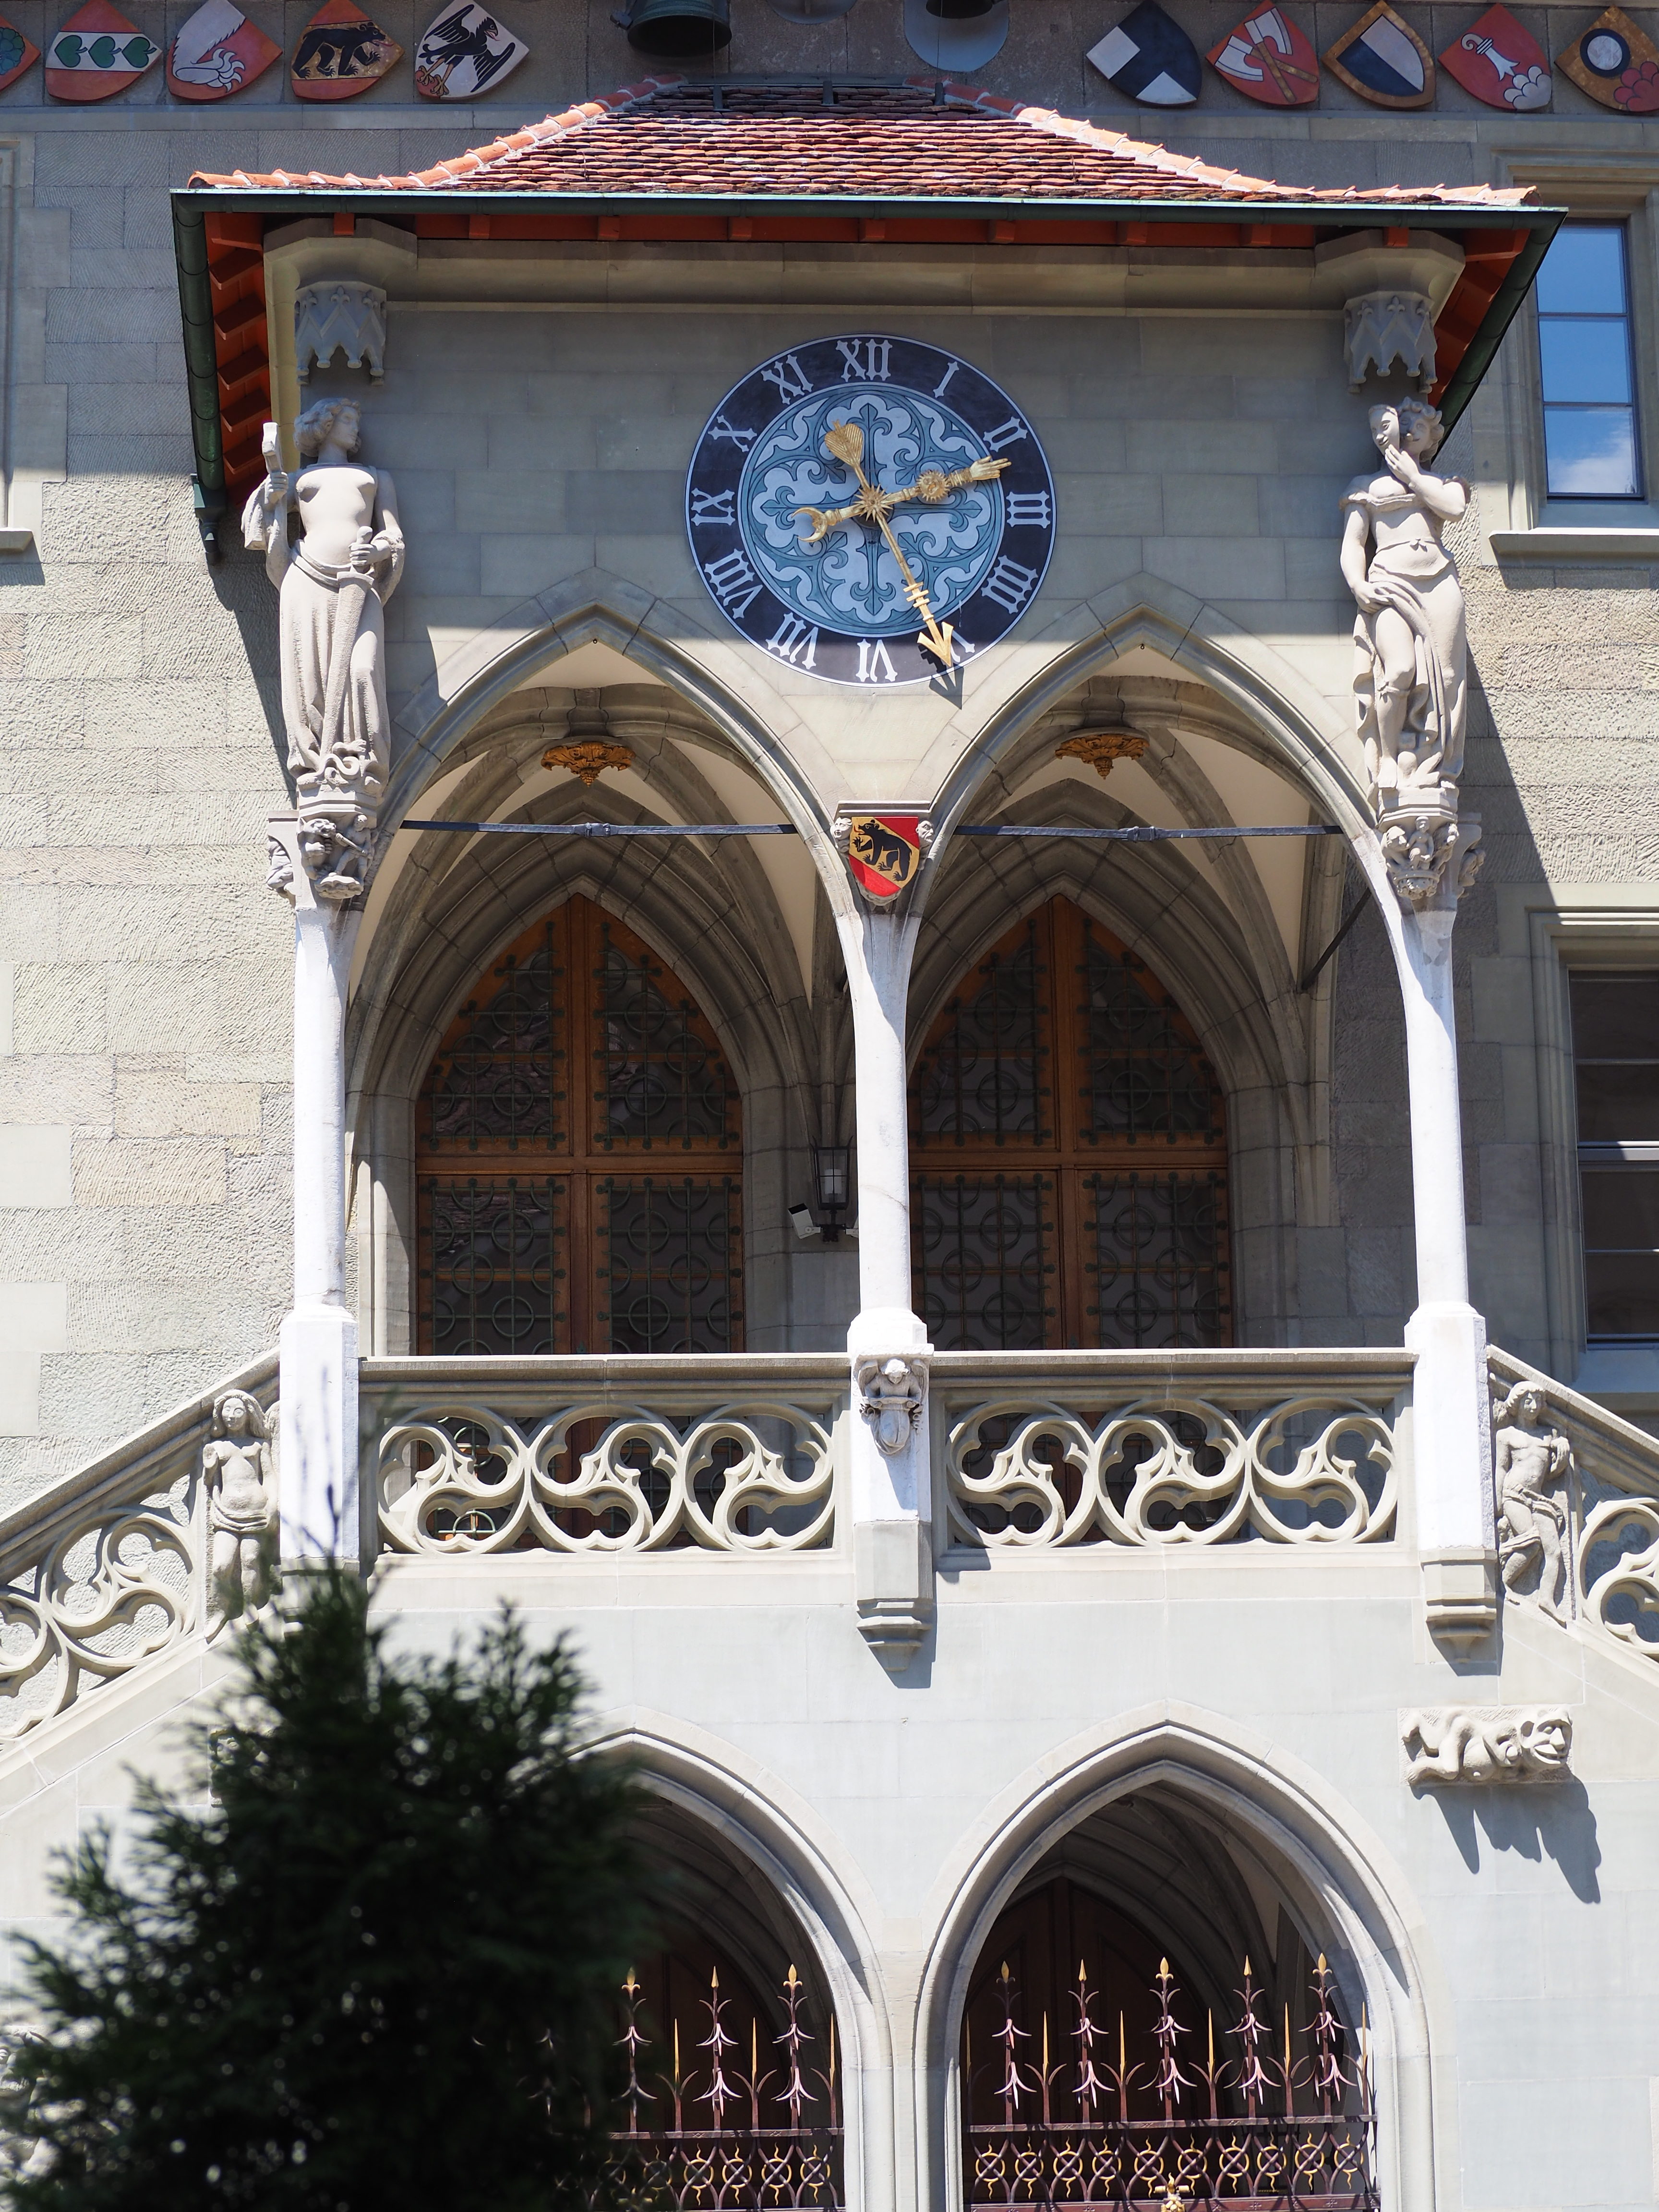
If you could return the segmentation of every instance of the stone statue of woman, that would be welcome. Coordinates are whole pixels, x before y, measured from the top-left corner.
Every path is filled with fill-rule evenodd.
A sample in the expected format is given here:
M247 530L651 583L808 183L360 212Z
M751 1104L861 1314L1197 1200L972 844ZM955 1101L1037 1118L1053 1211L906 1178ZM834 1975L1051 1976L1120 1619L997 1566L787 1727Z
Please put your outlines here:
M389 768L389 720L386 689L384 606L402 576L405 551L391 476L357 461L361 416L354 400L320 400L298 417L294 435L305 465L292 482L282 468L275 424L265 430L266 477L250 496L242 514L245 544L264 555L268 575L279 588L282 692L289 771L295 776L301 850L321 896L339 901L362 894L374 823ZM298 513L301 535L290 544L289 514Z
M234 1389L222 1393L214 1403L210 1435L202 1449L202 1474L208 1493L208 1516L211 1546L209 1563L207 1626L211 1636L229 1619L261 1607L271 1595L275 1510L275 1481L270 1420L251 1394Z
M1346 518L1340 565L1359 609L1353 633L1358 727L1373 802L1380 814L1426 806L1455 815L1464 747L1467 708L1467 650L1464 602L1456 567L1441 540L1443 526L1462 518L1470 490L1463 479L1437 477L1426 469L1444 434L1438 411L1421 400L1372 408L1368 420L1387 473L1354 478L1341 502Z

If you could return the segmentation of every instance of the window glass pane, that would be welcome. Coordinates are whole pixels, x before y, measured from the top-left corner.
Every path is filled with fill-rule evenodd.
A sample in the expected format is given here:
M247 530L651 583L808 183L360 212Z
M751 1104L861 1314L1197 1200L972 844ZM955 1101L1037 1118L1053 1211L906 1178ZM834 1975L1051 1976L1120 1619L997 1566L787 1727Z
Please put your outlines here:
M1624 320L1561 318L1541 320L1540 332L1545 393L1549 403L1605 402L1628 403L1632 397L1629 353Z
M1545 407L1549 495L1559 497L1632 497L1638 495L1633 416L1629 409Z
M1579 1141L1659 1141L1659 1068L1628 1064L1624 1066L1580 1062L1577 1071Z
M1586 1257L1587 1320L1589 1337L1659 1337L1659 1258L1650 1255L1589 1254Z
M1569 977L1574 1051L1580 1059L1659 1059L1659 975L1637 972L1625 976L1574 973Z
M1540 268L1536 282L1539 313L1623 313L1626 307L1621 227L1615 225L1567 224L1559 232Z
M1582 1176L1583 1232L1586 1250L1644 1251L1659 1253L1659 1170L1587 1170Z

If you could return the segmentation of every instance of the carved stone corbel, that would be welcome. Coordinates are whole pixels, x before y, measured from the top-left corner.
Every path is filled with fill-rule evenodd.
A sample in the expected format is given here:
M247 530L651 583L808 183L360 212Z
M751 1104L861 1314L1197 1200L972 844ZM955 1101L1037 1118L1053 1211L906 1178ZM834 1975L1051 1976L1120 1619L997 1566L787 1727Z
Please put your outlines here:
M1545 1706L1430 1708L1402 1711L1399 1719L1407 1784L1413 1787L1431 1784L1466 1786L1493 1783L1538 1783L1570 1779L1569 1759L1572 1738L1572 1718L1565 1708Z
M1386 377L1397 363L1426 392L1436 380L1436 346L1433 303L1426 294L1393 288L1359 295L1346 301L1344 312L1344 345L1351 392L1359 392L1370 373Z
M1477 848L1481 832L1479 820L1443 809L1385 813L1380 823L1380 842L1390 882L1402 906L1419 910L1433 906L1455 905L1475 881L1486 855ZM1455 787L1444 786L1455 806Z
M871 1427L877 1447L884 1456L892 1459L906 1450L921 1420L926 1401L927 1378L926 1364L913 1357L866 1355L855 1361L854 1376L860 1395L860 1412Z
M313 366L329 368L337 351L343 350L347 367L367 367L371 381L380 382L384 374L386 292L381 288L356 280L337 279L300 287L295 299L295 335L297 378L302 386L308 381Z

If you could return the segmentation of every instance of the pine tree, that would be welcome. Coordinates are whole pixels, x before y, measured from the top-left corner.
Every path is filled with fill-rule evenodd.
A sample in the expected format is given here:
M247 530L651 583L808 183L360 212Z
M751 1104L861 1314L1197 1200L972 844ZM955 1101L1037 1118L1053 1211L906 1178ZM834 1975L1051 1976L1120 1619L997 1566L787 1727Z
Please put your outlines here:
M177 2212L246 2205L267 2212L520 2212L605 2203L604 2141L619 1983L641 1948L647 1920L647 1871L629 1829L638 1801L628 1777L579 1753L581 1681L564 1644L537 1651L505 1609L470 1657L413 1658L392 1653L356 1577L334 1569L315 1577L290 1620L244 1632L234 1703L192 1731L197 1802L143 1785L131 1880L112 1869L108 1838L94 1833L57 1876L73 1922L62 1948L32 1946L27 1969L46 2033L23 2058L36 2075L30 2126L43 2132L50 2168L11 2185L19 2212Z

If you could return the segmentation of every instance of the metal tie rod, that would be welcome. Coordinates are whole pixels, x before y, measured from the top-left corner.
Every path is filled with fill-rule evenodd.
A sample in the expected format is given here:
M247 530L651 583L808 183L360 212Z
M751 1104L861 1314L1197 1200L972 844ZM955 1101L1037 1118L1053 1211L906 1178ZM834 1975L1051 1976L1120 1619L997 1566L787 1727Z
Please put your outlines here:
M403 830L486 834L604 837L722 837L799 834L793 824L760 823L681 824L668 823L623 824L602 822L559 823L487 823L476 821L406 819L397 827ZM1167 828L1144 826L1110 829L1015 825L959 825L953 834L961 836L1055 838L1138 842L1258 837L1339 836L1344 834L1337 824L1249 825L1219 828Z

